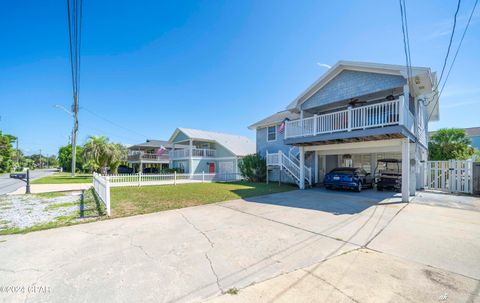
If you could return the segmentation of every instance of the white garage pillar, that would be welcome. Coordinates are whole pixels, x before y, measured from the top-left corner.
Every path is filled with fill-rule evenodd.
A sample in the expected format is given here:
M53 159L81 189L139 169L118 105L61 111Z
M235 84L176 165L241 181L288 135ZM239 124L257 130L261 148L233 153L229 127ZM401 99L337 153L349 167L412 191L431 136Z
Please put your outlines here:
M406 138L402 140L402 185L401 189L402 195L402 201L405 202L409 202L410 190L410 147L409 140L410 139Z
M299 165L300 171L299 176L300 174L299 187L301 189L305 189L305 170L304 166L305 162L305 158L304 147L302 146L299 147L300 154Z
M417 184L417 167L418 169L420 163L417 160L417 148L416 143L410 143L410 160L409 164L410 172L410 190L409 192L410 196L415 196L416 192Z

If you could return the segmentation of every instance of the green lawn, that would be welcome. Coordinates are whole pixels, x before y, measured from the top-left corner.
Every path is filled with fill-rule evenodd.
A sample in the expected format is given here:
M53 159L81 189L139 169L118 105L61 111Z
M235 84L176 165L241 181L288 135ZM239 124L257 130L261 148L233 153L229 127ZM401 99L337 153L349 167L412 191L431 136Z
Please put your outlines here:
M134 187L123 187L111 188L111 217L121 217L156 212L229 200L289 191L298 188L290 185L241 182L234 182L230 183L196 183L175 185ZM70 215L58 217L53 221L24 228L10 228L0 229L0 235L23 233L77 224L106 219L104 206L92 189L84 191L83 198L76 202L57 204L46 207L45 211L63 207L70 207L78 204L78 211ZM45 199L57 197L68 193L47 193L34 195ZM60 178L66 176L56 176Z
M161 211L205 204L235 199L244 198L288 191L296 189L294 186L273 184L241 182L235 182L231 183L195 183L178 185L134 187L123 187L111 188L111 213L112 217L120 217Z
M30 183L35 184L56 184L77 183L92 183L92 175L90 174L76 174L76 176L71 178L70 173L56 173L52 175L34 180Z

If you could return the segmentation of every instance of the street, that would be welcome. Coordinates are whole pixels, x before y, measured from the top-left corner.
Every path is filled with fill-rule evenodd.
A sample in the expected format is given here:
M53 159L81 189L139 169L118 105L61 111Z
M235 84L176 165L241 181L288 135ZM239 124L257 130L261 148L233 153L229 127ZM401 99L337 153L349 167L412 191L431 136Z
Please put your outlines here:
M18 189L25 186L26 183L24 181L16 179L12 179L10 178L10 174L1 174L0 177L0 195L8 194L9 193L13 192ZM47 176L52 174L57 170L55 169L46 169L42 170L36 170L30 171L30 176L31 180L36 179Z

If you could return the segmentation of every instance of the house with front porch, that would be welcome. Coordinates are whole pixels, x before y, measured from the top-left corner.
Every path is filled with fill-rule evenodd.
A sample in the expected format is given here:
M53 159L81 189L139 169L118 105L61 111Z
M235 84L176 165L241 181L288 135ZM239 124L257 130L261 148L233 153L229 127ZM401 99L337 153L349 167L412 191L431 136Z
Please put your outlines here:
M285 109L251 125L250 129L256 130L256 151L266 158L269 180L278 180L296 182L301 189L322 184L324 175L335 167L346 166L360 167L374 175L378 160L384 158L395 158L402 161L402 200L408 201L410 195L414 195L416 190L424 187L425 179L424 166L427 159L428 121L435 121L439 119L439 110L436 73L425 67L412 67L407 70L406 66L346 61L339 61L322 76L290 103Z
M170 164L170 153L173 149L173 145L167 141L163 140L157 140L147 139L145 142L133 145L128 147L127 163L133 168L133 172L159 172L166 168L168 168ZM175 148L178 150L181 149L188 148L188 146L177 144Z
M182 128L177 128L172 135L169 142L172 146L172 150L169 154L171 168L176 168L186 173L195 174L207 173L224 174L232 174L239 175L239 164L244 156L255 153L255 143L250 139L246 137L222 133L194 129ZM178 146L187 146L184 148L178 148Z

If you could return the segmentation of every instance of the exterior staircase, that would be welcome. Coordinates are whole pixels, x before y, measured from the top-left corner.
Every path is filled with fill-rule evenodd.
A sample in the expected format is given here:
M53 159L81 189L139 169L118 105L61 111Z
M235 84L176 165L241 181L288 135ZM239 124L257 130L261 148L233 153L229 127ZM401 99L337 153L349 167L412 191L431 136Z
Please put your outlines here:
M289 152L288 156L281 151L276 152L278 153L267 153L267 169L269 166L278 167L283 170L293 178L298 186L300 186L300 170L299 159ZM312 180L311 176L312 176L310 167L304 166L304 170L305 186L312 186Z

